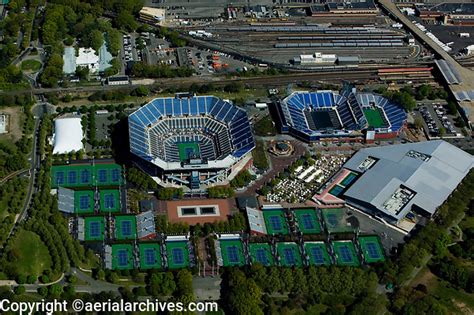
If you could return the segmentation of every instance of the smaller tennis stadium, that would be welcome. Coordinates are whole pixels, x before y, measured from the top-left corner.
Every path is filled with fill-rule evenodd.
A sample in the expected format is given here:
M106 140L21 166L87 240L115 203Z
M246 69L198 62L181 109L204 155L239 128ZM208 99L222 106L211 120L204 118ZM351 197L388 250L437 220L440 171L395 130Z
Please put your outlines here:
M332 243L336 258L336 263L341 266L360 266L360 261L357 255L355 247L352 241L346 240L348 241L333 241Z
M272 254L270 245L266 243L253 243L249 244L249 253L251 258L251 262L254 263L259 263L265 266L269 266L274 265L274 259Z
M105 218L103 217L86 217L84 219L85 241L103 241L105 237L104 233L105 231Z
M295 209L293 213L294 213L299 229L303 234L317 234L321 233L321 229L317 214L315 209Z
M322 242L305 242L304 246L306 254L309 260L309 264L315 266L320 266L324 265L327 266L331 264L332 263L326 246L324 242L320 241Z
M113 244L112 247L112 269L117 270L129 270L134 268L133 249L132 244Z
M158 269L162 268L162 260L160 248L160 244L156 243L139 243L140 265L140 269L144 270L151 269Z
M115 236L117 240L126 240L135 239L137 235L136 226L136 220L135 216L128 215L124 216L115 216Z
M190 263L188 245L188 241L166 241L167 262L169 269L176 269L189 267Z
M280 209L275 210L264 210L263 213L267 234L272 235L280 234L285 235L289 234L289 230L284 210Z
M220 257L222 260L222 265L226 267L233 266L242 266L246 264L243 249L242 243L240 239L236 239L234 240L220 240L218 241L220 249L220 252L217 253L218 261Z
M280 265L286 267L290 267L294 266L297 267L301 267L302 265L302 258L297 243L285 242L283 243L277 243L277 250L280 260Z
M368 264L372 263L383 262L385 259L384 252L379 239L378 236L360 236L358 239L364 260Z
M100 212L105 213L113 213L120 212L120 191L118 190L100 190Z

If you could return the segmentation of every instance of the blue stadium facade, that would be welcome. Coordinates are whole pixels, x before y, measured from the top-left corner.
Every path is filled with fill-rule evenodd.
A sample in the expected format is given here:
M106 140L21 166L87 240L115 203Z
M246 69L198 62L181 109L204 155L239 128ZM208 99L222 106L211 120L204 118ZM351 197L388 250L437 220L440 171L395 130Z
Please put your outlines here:
M305 92L295 92L279 102L277 107L277 111L280 121L280 125L282 133L288 133L307 142L317 141L323 138L344 137L362 137L366 131L371 130L375 138L389 138L397 136L405 124L407 115L403 108L380 95L369 93L359 93L354 90L345 90L340 93L329 91ZM379 118L380 124L374 127L370 125L366 115L366 111L374 111Z
M255 144L249 120L245 111L225 101L213 96L191 96L186 94L174 97L158 98L145 105L130 115L128 120L129 124L130 149L132 153L148 163L143 163L143 167L163 186L187 186L193 189L226 181L232 177L251 160L251 152Z

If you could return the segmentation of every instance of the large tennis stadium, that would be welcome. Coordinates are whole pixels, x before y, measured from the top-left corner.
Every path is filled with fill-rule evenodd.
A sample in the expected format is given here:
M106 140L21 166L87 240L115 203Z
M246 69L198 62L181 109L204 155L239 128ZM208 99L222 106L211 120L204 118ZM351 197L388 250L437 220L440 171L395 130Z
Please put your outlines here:
M380 95L369 93L360 93L354 90L345 89L340 93L333 91L301 92L295 92L279 102L277 108L282 133L288 133L307 142L317 141L323 138L346 137L365 137L369 140L380 138L389 138L396 137L405 125L407 115L403 108Z
M232 178L243 168L251 164L251 152L255 144L248 117L245 111L228 102L213 96L195 96L178 94L176 97L158 98L151 101L129 116L129 125L130 147L132 153L140 158L137 162L159 183L163 186L185 186L195 189L218 183L224 183Z

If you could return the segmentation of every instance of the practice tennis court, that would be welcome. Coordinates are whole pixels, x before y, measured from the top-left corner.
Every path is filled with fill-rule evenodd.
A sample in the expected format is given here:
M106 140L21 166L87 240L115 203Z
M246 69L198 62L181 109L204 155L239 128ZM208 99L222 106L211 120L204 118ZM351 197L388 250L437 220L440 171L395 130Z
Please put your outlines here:
M219 242L224 266L242 266L245 264L245 260L242 243L240 240L221 240Z
M300 251L296 243L290 243L284 242L286 243L277 243L277 251L280 258L280 265L283 266L287 267L294 266L298 267L302 266L302 258L300 252Z
M135 216L115 216L115 233L116 239L121 240L135 239L136 237L136 220Z
M133 255L133 248L131 244L113 244L112 247L112 269L117 270L128 270L134 268Z
M367 122L370 127L377 128L385 127L386 125L382 116L382 113L376 108L374 109L370 108L367 108L363 109L364 114L367 120Z
M321 211L324 222L326 228L329 233L343 233L354 232L354 229L348 220L349 215L347 210L343 208L335 208L333 209L322 209Z
M339 184L345 187L346 187L352 183L357 177L357 174L352 172L350 172Z
M271 252L271 248L269 244L265 243L250 243L249 246L249 255L250 253L252 263L259 263L265 266L270 266L274 264L274 261L273 256Z
M356 253L355 247L352 241L333 241L332 243L336 257L336 261L338 265L343 266L359 266L360 262L358 257Z
M365 262L369 263L373 263L382 262L385 260L384 252L378 236L360 236L358 239Z
M85 191L75 191L74 194L74 205L75 213L80 214L89 214L94 213L94 192L92 191L87 190Z
M160 244L156 243L139 243L140 263L140 268L144 270L147 269L160 269L162 266L161 254L160 249Z
M100 241L104 240L105 222L105 221L104 217L86 217L84 219L85 239L87 241Z
M171 269L185 268L189 266L189 256L188 243L185 241L170 241L166 242L166 246L168 267Z
M122 169L120 165L111 163L113 164L86 164L64 165L53 166L51 172L52 188L56 188L59 186L67 188L80 187L107 186L118 186L124 183L123 182Z
M112 212L112 213L121 211L120 210L120 194L119 190L100 190L100 211L104 213L107 213Z
M342 192L344 189L345 188L339 185L337 185L333 186L329 191L329 195L330 194L336 197L340 196Z
M304 245L305 250L306 254L308 257L310 265L318 266L322 265L326 265L326 266L331 264L331 260L328 253L327 248L324 242L306 242Z
M320 224L315 209L295 209L294 214L300 230L303 234L320 234L321 230Z
M288 226L286 221L285 212L282 210L264 210L263 213L266 227L268 235L272 235L279 234L286 235L289 233Z

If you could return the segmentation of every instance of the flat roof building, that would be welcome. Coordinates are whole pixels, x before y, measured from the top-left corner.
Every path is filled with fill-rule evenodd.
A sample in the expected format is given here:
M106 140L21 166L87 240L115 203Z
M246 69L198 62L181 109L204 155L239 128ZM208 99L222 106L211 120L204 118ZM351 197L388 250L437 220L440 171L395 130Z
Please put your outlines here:
M333 178L340 177L337 173L328 183L333 186L327 193L342 199L348 204L372 215L379 217L392 224L397 224L412 212L428 217L433 216L439 207L457 187L463 179L474 166L474 157L468 153L442 140L362 149L345 163L342 170L351 172L339 180ZM323 197L320 193L313 198L319 202L323 202Z

